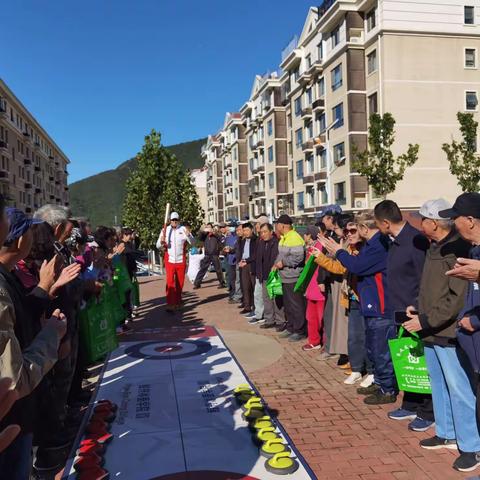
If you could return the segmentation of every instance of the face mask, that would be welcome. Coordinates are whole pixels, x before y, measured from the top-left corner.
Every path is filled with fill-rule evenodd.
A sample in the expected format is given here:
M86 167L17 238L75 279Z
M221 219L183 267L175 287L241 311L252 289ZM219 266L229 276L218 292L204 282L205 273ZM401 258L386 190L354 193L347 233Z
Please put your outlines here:
M235 227L229 227L229 232L231 233L235 233L236 229Z

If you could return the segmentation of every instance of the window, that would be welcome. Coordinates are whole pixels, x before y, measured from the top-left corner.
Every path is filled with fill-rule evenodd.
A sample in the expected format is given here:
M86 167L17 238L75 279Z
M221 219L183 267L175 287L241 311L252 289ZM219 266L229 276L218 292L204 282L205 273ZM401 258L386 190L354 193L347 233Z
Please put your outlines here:
M306 128L306 138L308 139L312 139L313 137L313 124L311 121L306 125L305 130Z
M307 207L314 207L315 205L315 192L313 187L307 187L306 192Z
M326 130L326 116L324 112L317 117L318 121L318 129L320 134L324 133Z
M295 82L296 81L297 81L300 75L300 72L298 67L294 70L293 74Z
M376 9L373 9L368 12L366 17L367 27L367 32L369 32L376 27Z
M378 113L378 105L377 94L376 92L369 96L368 97L368 101L369 115L373 114L374 113Z
M294 102L295 114L296 117L300 116L302 111L302 106L301 97L297 97Z
M306 57L306 68L309 69L312 65L311 54L308 54Z
M471 25L472 25L476 22L474 21L475 17L474 6L464 6L464 24Z
M251 170L253 173L254 167L254 160L252 157L249 161L250 168L250 172Z
M269 173L268 178L268 184L270 189L273 189L274 187L274 173Z
M320 201L320 204L325 204L328 202L328 198L325 184L318 184L317 189L317 194Z
M346 202L346 197L345 186L346 186L345 182L339 182L341 183L337 183L334 185L335 195L335 203L339 204L340 205L344 205Z
M465 51L465 68L476 68L476 49L470 48L466 48Z
M340 26L338 26L331 32L330 37L331 41L331 45L332 49L337 46L340 42Z
M270 146L268 149L267 153L268 157L268 162L270 163L274 161L273 146Z
M318 61L319 60L320 62L323 58L323 44L321 41L317 46Z
M311 154L307 157L306 162L306 171L307 175L310 175L314 173L314 158L313 154Z
M338 128L342 126L343 126L344 122L343 109L343 103L341 103L332 108L332 112L333 122L337 121L336 122L333 128Z
M319 170L325 169L327 166L327 150L324 148L322 148L317 154L317 161L319 168Z
M298 210L304 210L304 192L298 192L297 195L297 202Z
M297 148L302 146L303 140L303 133L301 128L297 130L296 130L295 134L296 138L296 144Z
M268 136L271 136L273 133L273 124L272 120L269 120L267 123L267 132Z
M475 91L468 91L465 93L466 101L466 110L471 111L476 111L477 109L478 103L478 99L477 92Z
M303 165L303 160L300 160L296 162L296 175L297 179L299 179L303 178L304 174Z
M318 94L319 98L323 97L325 94L325 82L324 77L321 77L318 82Z
M342 86L342 66L340 63L338 66L333 69L331 74L332 86L332 91L334 91L338 89L338 88Z
M310 88L308 88L305 93L306 98L307 106L312 104L312 89Z
M236 167L234 170L234 179L237 180L238 178L238 170Z
M338 144L333 147L333 159L335 164L338 165L344 161L345 155L345 146L343 142L339 144Z
M239 198L239 193L238 188L235 188L235 199L238 200Z
M376 50L374 50L369 54L367 56L367 70L368 74L370 74L377 70L377 55Z

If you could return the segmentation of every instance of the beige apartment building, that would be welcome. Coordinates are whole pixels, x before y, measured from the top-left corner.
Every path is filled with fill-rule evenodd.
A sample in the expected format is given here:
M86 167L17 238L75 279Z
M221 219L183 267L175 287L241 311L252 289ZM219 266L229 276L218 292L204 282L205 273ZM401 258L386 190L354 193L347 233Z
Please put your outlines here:
M67 181L69 160L47 133L2 80L0 81L0 192L8 198L11 205L21 209L30 214L43 205L49 203L69 206L69 195Z
M460 111L473 113L478 121L480 26L480 0L467 1L408 2L404 0L330 0L309 9L302 32L281 53L280 74L257 76L250 97L240 111L247 138L249 213L253 215L264 211L276 216L283 212L293 215L299 220L313 216L324 204L337 203L347 211L372 207L377 201L366 181L353 168L353 148L366 149L369 114L390 112L396 120L396 141L393 147L395 155L405 152L409 143L419 143L419 161L408 170L394 193L388 196L405 208L416 208L426 200L442 196L452 201L460 192L456 179L450 174L442 143L460 138L456 115ZM270 166L268 160L267 143L276 149ZM274 127L265 124L272 115Z

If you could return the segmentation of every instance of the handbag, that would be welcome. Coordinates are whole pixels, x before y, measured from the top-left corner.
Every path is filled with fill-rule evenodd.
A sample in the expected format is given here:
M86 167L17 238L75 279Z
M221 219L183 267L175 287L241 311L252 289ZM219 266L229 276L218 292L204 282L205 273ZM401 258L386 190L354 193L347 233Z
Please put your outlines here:
M308 259L296 283L294 288L294 292L304 294L307 289L310 282L317 268L317 264L315 262L315 258L312 254Z
M388 341L393 365L399 389L406 392L421 393L427 394L431 393L431 386L424 351L424 343L416 332L412 332L410 336L404 337L403 335L405 331L403 327L400 327L398 337Z
M275 270L270 272L266 282L267 293L270 299L272 299L277 296L282 296L283 292L281 280L278 271Z

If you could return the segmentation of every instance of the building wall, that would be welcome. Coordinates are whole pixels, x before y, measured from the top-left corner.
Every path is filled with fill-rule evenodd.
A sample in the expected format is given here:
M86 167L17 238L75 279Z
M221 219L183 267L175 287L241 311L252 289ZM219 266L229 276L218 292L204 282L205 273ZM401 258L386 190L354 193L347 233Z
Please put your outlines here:
M25 211L30 214L47 202L69 206L69 197L67 181L68 177L67 165L70 161L4 82L0 80L0 192L6 196L11 204Z

